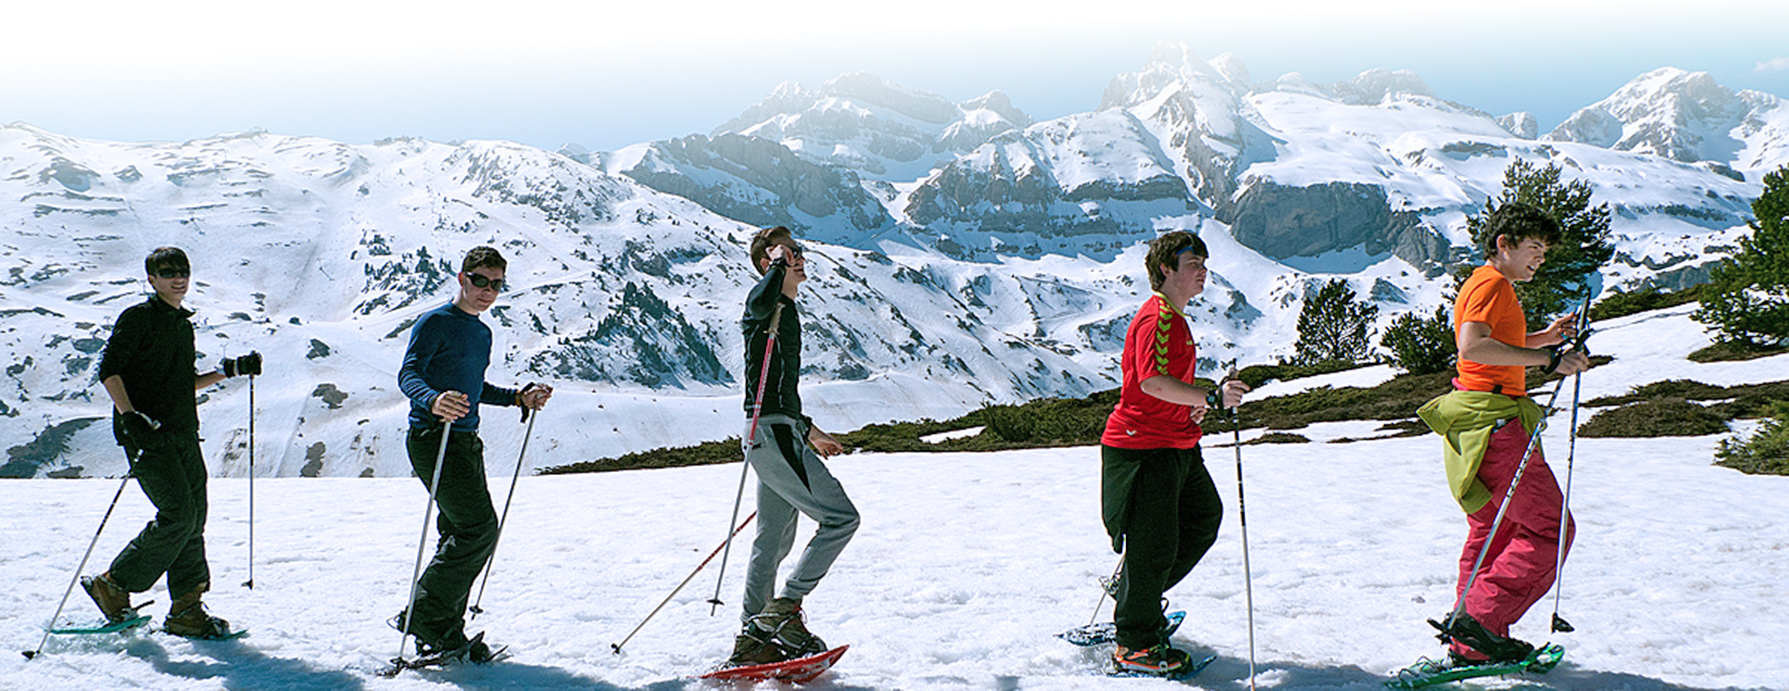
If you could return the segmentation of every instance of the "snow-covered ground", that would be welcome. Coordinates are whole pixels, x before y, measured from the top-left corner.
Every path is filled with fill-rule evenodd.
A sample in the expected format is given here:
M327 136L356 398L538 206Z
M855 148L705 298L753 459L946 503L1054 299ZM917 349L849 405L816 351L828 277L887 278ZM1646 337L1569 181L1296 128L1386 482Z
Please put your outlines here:
M193 642L156 633L53 639L39 659L0 655L0 689L314 689L497 688L650 689L710 688L687 679L726 656L738 622L731 605L711 617L712 564L617 655L609 650L722 539L740 469L730 466L522 478L476 629L514 653L503 664L411 673L386 681L372 672L397 651L398 635L382 623L404 602L426 495L415 479L260 479L256 488L255 589L238 587L247 577L247 479L213 479L209 546L214 576L212 611L253 632L237 642ZM1170 681L1105 678L1099 653L1051 637L1096 615L1097 579L1115 566L1097 515L1098 450L1073 448L1000 453L856 454L829 462L865 517L855 540L807 604L813 631L853 650L811 688L1169 688ZM1512 631L1518 637L1564 643L1565 665L1542 678L1484 683L1495 688L1612 689L1789 688L1789 618L1789 478L1749 476L1710 465L1716 437L1578 440L1572 498L1581 533L1564 573L1561 613L1578 632L1548 635L1551 594ZM1377 688L1385 674L1439 649L1423 619L1447 612L1464 521L1445 490L1434 437L1243 447L1260 687L1280 689ZM1 509L0 637L16 650L33 649L119 480L10 480ZM1229 512L1213 552L1169 597L1190 615L1176 643L1219 659L1188 687L1246 689L1249 645L1234 449L1216 448L1206 458ZM1725 383L1789 379L1789 355L1738 364L1696 365L1681 359L1703 339L1678 308L1610 323L1591 343L1617 360L1585 376L1586 398L1666 377ZM127 488L87 570L96 574L153 512L135 486ZM1556 472L1565 472L1566 425L1561 412L1544 439ZM1306 429L1313 440L1365 436L1354 422ZM720 596L737 602L745 546L735 553ZM145 596L159 620L169 598L159 585ZM78 591L68 610L83 620L98 616ZM499 475L491 484L500 503L509 481ZM514 447L492 443L489 454L513 457Z

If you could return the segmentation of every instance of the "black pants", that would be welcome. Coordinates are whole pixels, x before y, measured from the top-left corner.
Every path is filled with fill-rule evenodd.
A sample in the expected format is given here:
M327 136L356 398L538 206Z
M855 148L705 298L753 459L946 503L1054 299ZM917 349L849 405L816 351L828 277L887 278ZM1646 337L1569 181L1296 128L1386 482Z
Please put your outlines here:
M147 592L165 573L171 597L178 598L196 589L209 589L210 574L205 552L204 529L208 513L207 470L202 457L196 430L157 432L132 466L132 474L157 511L156 515L111 563L109 572L114 583L128 592Z
M438 543L435 555L420 577L415 599L410 603L411 618L410 631L420 642L437 649L458 647L466 642L463 617L468 604L470 590L491 555L498 537L498 521L489 494L482 457L483 445L475 432L455 430L450 434L439 483L436 491ZM442 427L425 430L410 428L405 444L414 470L426 489L433 478L436 458L440 450Z
M1140 464L1127 508L1124 564L1117 591L1114 619L1119 644L1134 650L1162 643L1160 631L1167 624L1160 605L1161 594L1181 581L1214 544L1222 517L1222 504L1198 448L1138 450L1102 447L1102 453Z

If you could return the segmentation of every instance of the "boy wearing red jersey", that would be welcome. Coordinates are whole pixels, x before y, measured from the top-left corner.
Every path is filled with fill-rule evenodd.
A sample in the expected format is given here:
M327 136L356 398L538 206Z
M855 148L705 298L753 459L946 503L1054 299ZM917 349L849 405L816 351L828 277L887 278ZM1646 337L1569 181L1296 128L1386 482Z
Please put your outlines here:
M1215 392L1193 384L1197 356L1183 307L1204 290L1208 252L1203 242L1191 233L1175 230L1152 241L1145 260L1154 295L1140 308L1128 329L1121 366L1124 378L1119 401L1108 421L1102 439L1102 516L1115 550L1125 554L1116 590L1114 619L1118 644L1113 660L1124 671L1172 675L1188 666L1190 655L1171 647L1162 632L1167 624L1161 608L1161 594L1184 578L1215 542L1223 507L1199 451L1200 421L1215 402ZM1234 408L1249 387L1233 379L1222 386L1222 405Z

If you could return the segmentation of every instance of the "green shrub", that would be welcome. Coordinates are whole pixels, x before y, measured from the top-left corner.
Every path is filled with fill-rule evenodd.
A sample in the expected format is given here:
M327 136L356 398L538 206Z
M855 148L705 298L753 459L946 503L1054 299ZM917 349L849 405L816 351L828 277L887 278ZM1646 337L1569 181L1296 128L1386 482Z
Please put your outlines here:
M1382 336L1381 345L1391 352L1391 362L1404 371L1413 374L1429 374L1447 371L1453 367L1457 349L1455 337L1447 306L1439 306L1430 318L1407 313L1396 318Z
M1584 437L1619 438L1643 438L1669 436L1700 436L1728 431L1726 420L1701 406L1681 398L1672 397L1646 400L1599 412L1578 428L1579 435Z
M1705 283L1678 291L1665 291L1655 285L1630 292L1618 291L1604 296L1593 304L1589 311L1589 318L1593 322L1616 318L1653 310L1680 305L1700 300Z
M1297 322L1298 335L1291 363L1304 366L1336 363L1350 365L1366 362L1372 358L1371 329L1379 310L1378 306L1358 299L1357 294L1345 279L1335 279L1325 283L1315 294L1306 299Z
M1702 293L1701 306L1692 317L1714 329L1718 340L1760 346L1781 346L1789 344L1789 165L1764 175L1764 191L1752 204L1754 220L1749 224L1753 234L1739 238L1739 250L1733 255L1715 264L1710 271L1710 282Z
M1778 401L1771 405L1768 416L1762 425L1750 438L1743 440L1736 438L1722 439L1716 452L1717 465L1736 469L1749 474L1764 474L1789 475L1789 402Z

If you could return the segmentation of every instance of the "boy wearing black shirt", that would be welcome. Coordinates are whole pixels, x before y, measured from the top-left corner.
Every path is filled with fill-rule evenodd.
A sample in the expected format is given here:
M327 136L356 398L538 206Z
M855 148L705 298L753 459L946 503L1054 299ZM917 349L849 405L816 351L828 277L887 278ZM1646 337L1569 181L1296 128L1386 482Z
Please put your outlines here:
M191 264L181 249L162 246L145 258L145 269L155 294L121 313L105 348L98 375L114 405L114 435L131 460L131 473L157 510L156 517L134 538L101 575L82 579L82 584L109 621L120 622L135 616L129 594L146 591L165 574L173 601L164 627L169 633L194 638L218 638L229 634L227 621L206 614L200 596L210 588L210 573L205 553L204 532L208 506L207 489L208 472L199 447L195 392L236 374L260 374L262 357L256 352L223 361L217 372L194 372L195 351L191 312L181 306L190 284Z

